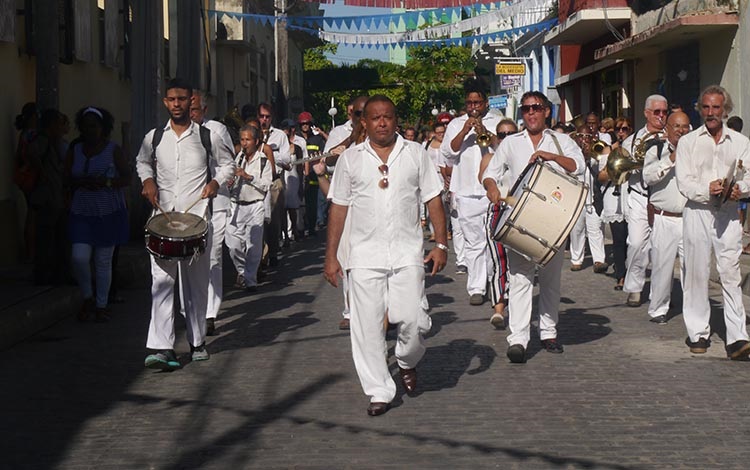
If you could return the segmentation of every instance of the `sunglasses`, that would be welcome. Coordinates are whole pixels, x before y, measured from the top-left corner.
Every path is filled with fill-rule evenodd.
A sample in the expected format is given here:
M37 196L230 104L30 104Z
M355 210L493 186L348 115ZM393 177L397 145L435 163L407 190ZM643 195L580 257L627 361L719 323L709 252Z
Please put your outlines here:
M506 137L514 134L518 132L515 131L511 131L507 132L498 132L497 134L498 138L502 139L506 138Z
M387 188L388 186L388 166L385 164L378 166L379 171L381 172L382 176L381 180L379 182L379 187L383 189Z
M618 126L620 127L616 127L613 129L617 132L623 131L624 132L630 131L630 127L628 126Z
M470 106L476 107L481 105L485 102L483 100L479 100L475 101L468 100L464 102L467 107Z
M540 112L545 109L545 106L541 104L535 103L536 104L527 105L523 105L519 107L522 113L526 114L532 112L537 113L535 112Z
M652 110L650 110L654 115L661 116L665 116L668 114L668 110L664 109L656 109Z
M308 122L299 122L300 127L301 126L309 125L312 123Z
M270 119L271 117L271 115L265 114L260 114L259 117L261 119Z

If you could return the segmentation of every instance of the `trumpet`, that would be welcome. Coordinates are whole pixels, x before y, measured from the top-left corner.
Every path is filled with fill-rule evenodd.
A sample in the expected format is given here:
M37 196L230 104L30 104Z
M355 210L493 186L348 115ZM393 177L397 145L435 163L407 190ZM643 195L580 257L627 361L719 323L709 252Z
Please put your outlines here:
M475 125L474 129L476 133L476 142L479 147L483 149L488 148L491 144L492 140L492 136L482 123L481 116L479 116L479 113L476 109L472 111L471 116L479 121L479 123Z
M594 134L573 131L569 135L578 145L582 150L586 158L592 158L599 161L609 145L605 142L596 138Z

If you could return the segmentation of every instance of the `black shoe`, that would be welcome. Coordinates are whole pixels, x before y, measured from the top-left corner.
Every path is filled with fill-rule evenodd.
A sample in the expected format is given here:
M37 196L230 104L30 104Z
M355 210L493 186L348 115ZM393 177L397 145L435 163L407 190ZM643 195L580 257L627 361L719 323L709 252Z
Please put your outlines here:
M727 356L732 360L736 360L745 361L749 360L750 352L750 342L743 340L739 340L727 346L726 347Z
M526 361L525 353L525 349L522 345L518 344L514 344L509 347L506 354L509 360L513 363L525 363Z
M278 266L279 262L277 257L272 257L270 258L269 259L269 266L274 267Z
M563 346L558 342L557 342L556 338L549 338L541 341L542 348L546 351L550 353L560 354L564 352Z
M608 263L604 262L596 262L594 263L594 267L593 269L594 273L600 273L598 274L606 273L608 269L609 265Z
M695 342L691 342L690 338L686 338L686 344L689 348L691 353L698 354L702 354L707 352L708 347L710 347L710 341L706 338L701 337Z
M367 410L367 414L372 417L381 415L387 412L390 407L390 403L380 402L373 402L369 404Z
M207 318L206 323L206 335L209 336L214 336L215 334L215 319L213 318Z
M664 325L668 324L666 315L662 314L652 318L649 321L658 325Z

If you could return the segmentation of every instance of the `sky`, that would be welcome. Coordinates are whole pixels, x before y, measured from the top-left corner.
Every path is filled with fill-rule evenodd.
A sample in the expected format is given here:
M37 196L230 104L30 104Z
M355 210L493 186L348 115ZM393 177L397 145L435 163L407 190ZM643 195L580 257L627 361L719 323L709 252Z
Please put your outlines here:
M378 50L370 48L354 46L338 45L338 53L334 56L329 56L329 58L334 64L339 65L346 63L350 64L354 64L361 59L366 58L387 61L389 57L388 51L382 48ZM324 16L328 17L347 16L369 16L390 13L390 9L382 8L366 7L344 6L344 0L336 0L336 4L321 4L320 6L324 11ZM382 32L387 32L387 26L385 28ZM343 27L340 31L346 31Z

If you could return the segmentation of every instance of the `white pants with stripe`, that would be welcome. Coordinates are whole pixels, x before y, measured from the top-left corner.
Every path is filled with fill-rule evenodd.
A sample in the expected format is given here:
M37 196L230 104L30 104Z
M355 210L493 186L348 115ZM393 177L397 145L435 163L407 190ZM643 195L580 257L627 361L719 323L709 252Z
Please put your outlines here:
M627 214L628 230L627 243L626 274L623 291L629 293L641 293L645 285L646 273L649 263L650 241L651 229L648 223L647 198L633 191L628 194L629 208Z
M212 217L212 221L213 233L210 254L210 267L208 293L208 302L206 318L216 318L220 308L223 296L222 256L229 209L223 210L214 210Z
M708 297L708 285L710 272L711 250L713 249L722 286L727 345L740 340L748 340L741 285L740 259L742 248L742 229L739 220L736 203L726 203L718 212L707 205L688 201L683 213L683 233L685 276L683 282L683 315L689 339L694 342L701 338L708 338L711 333L709 322L711 310Z
M431 320L423 305L424 289L424 268L420 266L408 266L394 270L376 269L349 269L350 305L351 309L350 332L354 364L364 392L369 397L371 402L391 402L395 396L396 386L388 366L384 324L385 315L387 310L391 323L398 324L398 337L395 349L395 359L401 368L414 368L425 353L422 335L431 329Z

